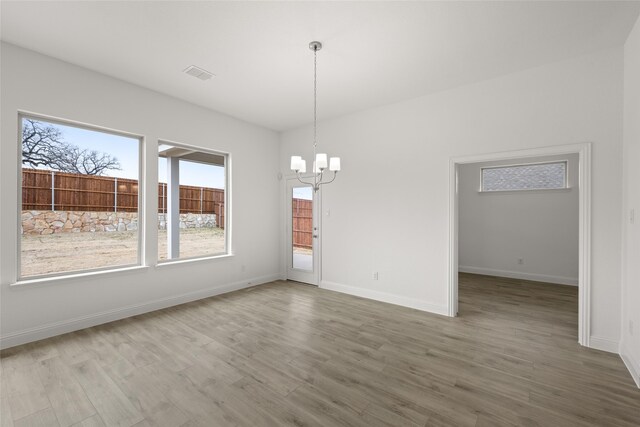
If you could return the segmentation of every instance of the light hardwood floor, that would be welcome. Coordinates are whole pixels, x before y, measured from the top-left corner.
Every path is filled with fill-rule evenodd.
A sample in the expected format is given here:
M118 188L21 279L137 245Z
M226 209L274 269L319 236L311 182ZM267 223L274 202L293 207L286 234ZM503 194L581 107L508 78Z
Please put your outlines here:
M618 356L580 347L577 343L577 288L463 274L460 281L460 317L453 319L287 282L276 282L132 318L3 351L1 361L1 426L233 426L500 426L635 426L640 425L640 394Z

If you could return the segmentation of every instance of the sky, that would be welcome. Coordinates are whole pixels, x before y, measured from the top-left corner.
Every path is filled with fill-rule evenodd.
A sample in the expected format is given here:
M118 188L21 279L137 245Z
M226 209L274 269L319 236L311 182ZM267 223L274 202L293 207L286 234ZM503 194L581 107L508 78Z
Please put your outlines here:
M180 170L179 175L180 184L184 185L204 187L224 189L225 178L224 167L200 163L185 161L181 160L179 166ZM165 158L158 158L158 168L159 182L166 183L166 171L167 167Z
M133 179L139 179L139 160L138 139L134 138L58 124L55 124L40 120L39 122L53 126L60 130L64 141L79 147L106 153L117 158L121 166L121 170L109 170L104 172L103 176ZM180 161L180 185L186 185L217 188L224 188L225 178L224 167L211 165ZM159 157L159 182L166 182L166 160Z
M90 150L107 153L117 158L121 166L122 170L109 170L104 172L102 176L109 176L123 178L138 179L139 160L138 143L138 139L128 137L63 125L49 123L45 121L38 121L54 127L60 130L63 141Z
M313 196L313 191L312 187L304 186L306 187L294 187L293 190L293 198L299 199L312 200Z

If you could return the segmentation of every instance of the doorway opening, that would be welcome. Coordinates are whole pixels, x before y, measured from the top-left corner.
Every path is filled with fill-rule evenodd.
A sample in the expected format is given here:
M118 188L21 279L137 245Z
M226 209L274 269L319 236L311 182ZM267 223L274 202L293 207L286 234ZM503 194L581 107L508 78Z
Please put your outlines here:
M452 158L450 162L450 231L449 274L449 316L458 316L459 280L459 273L463 272L500 276L512 276L509 280L532 280L564 283L577 282L578 288L578 341L581 345L589 346L590 329L590 200L590 143L580 144ZM548 261L556 264L557 269L571 272L565 273L549 274L546 281L544 276L529 274L524 267L528 259L520 254L509 252L509 248L493 249L483 246L485 250L491 251L480 256L495 262L501 251L504 258L515 265L504 267L486 267L460 264L462 259L466 264L474 264L468 253L461 254L461 249L459 237L461 229L468 228L468 222L473 219L466 210L461 215L461 175L467 175L474 166L481 163L489 169L491 165L510 166L528 164L546 164L559 163L561 159L574 159L571 163L567 160L564 166L554 165L558 170L565 166L567 185L577 189L577 251L573 254L577 260L577 271L571 270L571 266L561 266L558 260ZM482 167L477 167L477 193L487 192L476 196L485 197L481 201L487 209L499 208L505 199L493 199L494 207L486 198L497 196L489 193L493 188L483 188L482 179L495 178L495 171L482 172ZM571 190L559 188L553 191L562 192ZM513 173L513 169L497 173ZM522 214L526 213L523 206L519 206ZM478 245L477 241L471 242L470 246ZM549 259L548 254L544 254L540 257ZM469 247L469 238L464 244ZM461 226L461 219L466 222Z
M319 282L319 237L318 204L317 195L310 185L301 183L297 180L291 179L286 182L287 237L286 242L287 270L287 279L317 286Z

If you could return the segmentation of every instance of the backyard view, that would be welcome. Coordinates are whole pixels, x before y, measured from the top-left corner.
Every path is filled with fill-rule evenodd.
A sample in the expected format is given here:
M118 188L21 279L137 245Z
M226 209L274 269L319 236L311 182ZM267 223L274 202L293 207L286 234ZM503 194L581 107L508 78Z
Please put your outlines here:
M293 187L292 198L292 268L310 271L313 271L313 230L313 189L307 186Z
M22 118L22 207L20 276L24 278L64 272L73 272L108 267L137 264L139 250L138 203L139 139L28 118ZM179 211L174 226L179 237L179 258L216 255L225 252L224 209L224 163L215 165L180 160L180 182L174 203ZM169 189L160 171L158 191L158 252L160 260L167 259ZM178 257L174 249L174 258Z
M139 139L130 137L23 117L22 124L22 192L20 277L26 278L58 273L83 271L103 268L138 264L140 247L139 206ZM161 143L159 147L158 170L158 257L159 261L226 254L225 219L226 155ZM294 234L293 238L294 268L312 270L312 196L310 188L299 188L294 196Z
M57 233L44 236L22 235L22 275L26 277L60 272L84 270L110 266L132 264L137 262L137 232L129 231L111 233L107 232L81 233ZM216 228L183 229L183 239L180 253L186 258L224 252L224 233L222 229ZM166 257L166 230L159 230L159 253Z

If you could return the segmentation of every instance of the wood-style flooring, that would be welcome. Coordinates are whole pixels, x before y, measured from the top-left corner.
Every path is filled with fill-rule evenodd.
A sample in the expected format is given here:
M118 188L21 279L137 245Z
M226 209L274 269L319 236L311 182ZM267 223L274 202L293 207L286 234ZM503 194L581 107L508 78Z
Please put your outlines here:
M1 361L1 426L10 426L404 426L640 426L640 393L617 355L580 347L577 343L577 288L464 274L460 278L460 318L449 318L288 282L280 281L143 315L3 351Z

